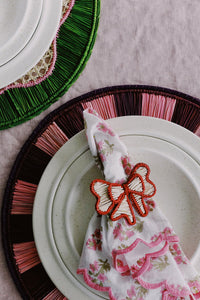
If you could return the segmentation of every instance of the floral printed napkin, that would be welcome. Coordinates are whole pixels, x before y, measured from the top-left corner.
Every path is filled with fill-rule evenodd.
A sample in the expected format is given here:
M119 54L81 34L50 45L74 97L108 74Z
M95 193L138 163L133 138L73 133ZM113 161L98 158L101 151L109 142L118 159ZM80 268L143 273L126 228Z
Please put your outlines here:
M127 218L120 218L116 221L110 220L110 214L104 215L94 214L89 224L85 239L79 266L77 272L83 275L86 282L89 286L97 290L107 292L111 300L153 300L200 299L200 279L196 271L192 266L184 254L179 244L179 239L173 230L170 224L152 199L146 198L144 204L148 211L148 215L144 218L133 208L136 222L133 226L127 222ZM125 145L121 142L119 138L107 124L107 123L98 116L95 111L89 109L84 112L85 124L89 147L94 158L98 166L102 168L106 182L121 184L126 183L132 171L133 167Z

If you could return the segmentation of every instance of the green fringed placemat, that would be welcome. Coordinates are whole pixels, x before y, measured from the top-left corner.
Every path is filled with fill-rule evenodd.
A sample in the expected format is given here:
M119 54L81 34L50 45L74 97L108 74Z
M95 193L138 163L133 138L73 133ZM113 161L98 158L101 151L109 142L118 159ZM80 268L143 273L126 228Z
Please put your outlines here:
M57 41L57 59L54 70L52 75L48 77L45 81L33 87L26 88L12 89L4 92L0 97L0 130L15 126L24 122L32 118L40 113L61 97L65 93L78 77L83 69L91 53L95 40L99 21L100 9L100 0L76 0L76 1L69 16L60 29Z

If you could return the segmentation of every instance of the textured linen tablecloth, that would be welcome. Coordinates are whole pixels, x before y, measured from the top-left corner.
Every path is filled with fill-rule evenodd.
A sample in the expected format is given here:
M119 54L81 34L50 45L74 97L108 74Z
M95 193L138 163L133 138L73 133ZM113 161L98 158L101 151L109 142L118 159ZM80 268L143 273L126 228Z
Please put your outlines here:
M200 86L199 82L200 76L200 0L126 0L120 1L108 0L101 3L101 15L99 29L95 46L91 57L80 77L64 96L47 110L34 119L16 127L0 132L0 203L2 203L2 199L5 187L11 168L18 153L23 144L36 126L48 113L67 101L89 91L107 86L129 84L155 85L174 89L191 95L200 98ZM0 299L21 299L8 271L1 244L0 247Z

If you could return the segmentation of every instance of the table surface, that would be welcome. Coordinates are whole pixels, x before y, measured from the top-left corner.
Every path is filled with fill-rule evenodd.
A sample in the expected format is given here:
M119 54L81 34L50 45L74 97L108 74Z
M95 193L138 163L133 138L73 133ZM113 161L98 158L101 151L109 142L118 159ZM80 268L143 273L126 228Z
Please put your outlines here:
M100 21L97 39L91 56L84 70L78 79L65 95L48 109L37 117L19 126L6 130L0 132L0 204L1 204L5 187L11 168L20 149L33 130L46 115L57 107L73 98L93 90L107 86L130 84L152 85L170 88L200 98L200 86L199 82L200 76L200 1L198 0L126 0L120 1L110 0L104 1L102 0ZM13 299L17 300L21 298L10 276L5 260L1 243L0 245L0 299Z

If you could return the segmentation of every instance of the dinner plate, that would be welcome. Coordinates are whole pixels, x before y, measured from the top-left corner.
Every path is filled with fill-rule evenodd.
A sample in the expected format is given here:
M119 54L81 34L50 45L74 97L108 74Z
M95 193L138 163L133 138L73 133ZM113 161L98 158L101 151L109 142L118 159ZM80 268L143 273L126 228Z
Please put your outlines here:
M59 25L62 9L62 0L43 0L41 14L37 25L31 37L24 47L18 54L4 64L0 66L0 88L4 87L18 79L28 71L34 66L35 66L45 53L48 49L50 45L56 34ZM31 9L31 5L32 1L28 0L27 8ZM26 14L26 8L22 11L22 15ZM20 21L18 21L18 25L20 28ZM13 0L13 3L19 3ZM23 26L23 20L21 24ZM11 32L11 37L13 36ZM20 0L22 4L22 0Z
M88 224L95 211L95 200L89 189L91 181L96 178L102 178L102 174L96 166L88 146L84 130L71 139L57 152L48 165L41 179L34 202L33 219L33 228L35 241L40 258L50 278L61 292L69 299L108 299L106 294L89 288L84 282L82 276L76 273ZM122 141L126 144L129 152L133 159L133 163L144 162L150 165L151 171L151 178L158 188L154 199L171 223L180 238L183 249L193 265L200 271L200 249L199 245L200 237L200 159L199 155L200 147L200 139L189 131L179 125L163 120L150 117L132 116L126 116L112 119L107 121L120 136Z
M42 10L43 0L1 0L0 3L0 67L7 62L19 53L23 49L30 39L34 32L38 24L41 14Z

